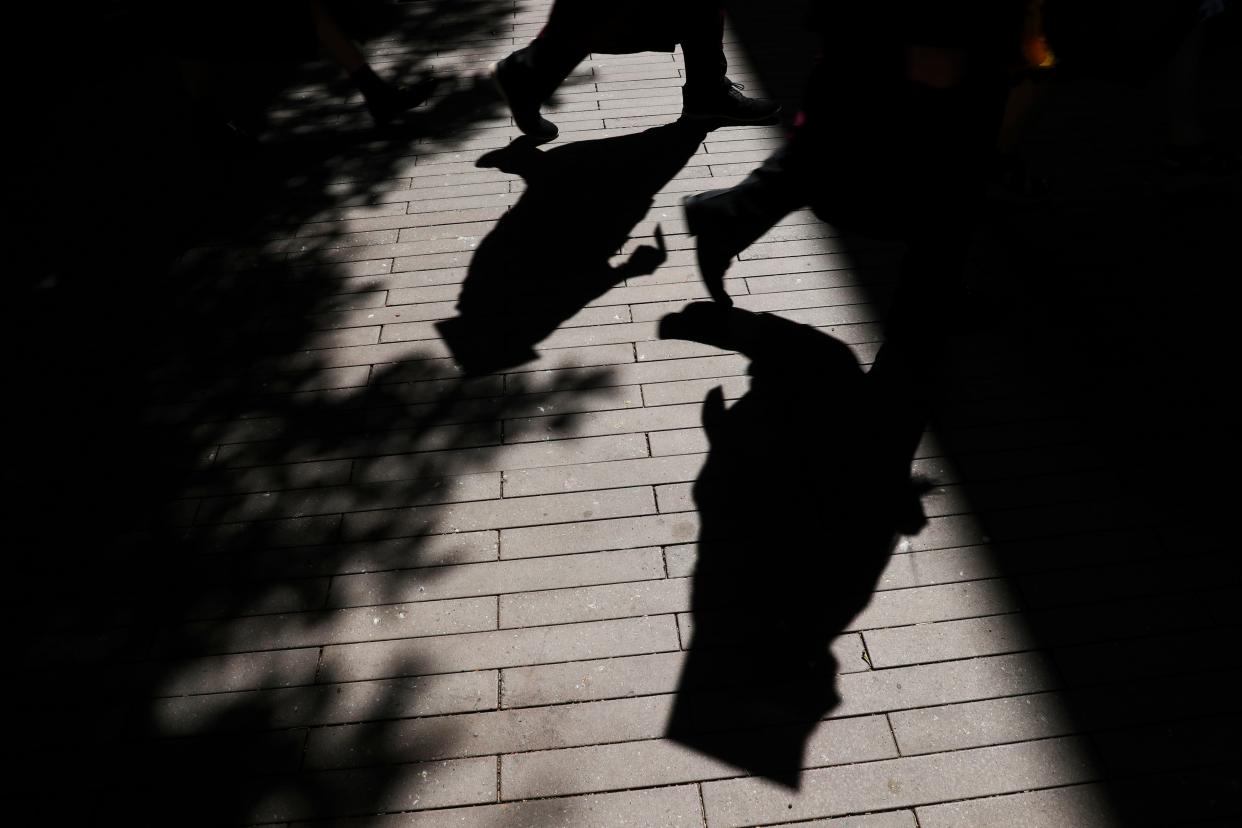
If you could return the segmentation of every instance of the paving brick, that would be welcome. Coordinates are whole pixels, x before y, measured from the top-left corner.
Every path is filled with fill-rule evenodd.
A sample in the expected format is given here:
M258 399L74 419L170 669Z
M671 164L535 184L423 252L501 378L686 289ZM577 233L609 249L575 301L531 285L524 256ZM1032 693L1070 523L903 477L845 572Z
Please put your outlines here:
M500 599L501 628L507 628L614 618L654 615L688 611L690 601L690 583L688 579L662 579L606 585L502 595Z
M1071 825L1095 828L1120 828L1125 824L1115 809L1108 789L1103 784L1084 784L920 807L916 810L921 828L990 828L1001 825L1017 828L1060 828Z
M858 633L843 633L834 638L829 648L838 666L838 673L846 673L872 669L865 656L862 638ZM693 637L694 629L694 617L692 613L686 612L676 615L683 649L692 649L694 645ZM755 643L749 640L740 640L732 643L749 646Z
M471 467L478 471L500 471L531 468L557 467L647 456L646 440L639 433L575 439L537 441L476 449L462 449L443 453L437 459L447 467ZM372 482L404 479L419 472L421 466L414 462L418 455L398 455L364 460L357 463L355 478L356 482Z
M435 320L447 318L453 315L455 308L455 302L445 301L444 302L378 307L359 310L327 311L308 315L304 320L310 330L327 330L425 320Z
M402 641L331 646L324 649L319 679L328 682L474 670L675 650L678 645L675 624L671 617L664 616L467 634Z
M651 341L635 342L635 349L638 361L650 361L715 356L723 353L722 349L710 345L678 340L657 340Z
M654 499L650 488L611 489L607 494L589 492L514 498L346 514L342 526L343 538L355 540L512 527L533 527L539 524L567 523L577 519L600 520L622 516L650 514L655 511ZM502 550L508 550L502 535Z
M742 375L735 375L692 380L646 384L641 387L645 405L652 406L696 402L702 403L710 389L718 387L722 389L726 400L736 400L749 391L750 377Z
M249 818L256 822L275 822L373 813L418 810L494 802L496 797L496 758L473 758L392 767L382 774L360 770L330 771L264 780L256 786L258 790ZM330 803L331 811L325 812L324 803Z
M276 729L306 727L419 716L431 716L496 709L498 700L497 671L479 671L399 679L210 694L158 699L148 705L151 733L165 736L181 736L226 729L256 727ZM263 711L266 715L261 721L231 716L235 711Z
M738 375L745 372L748 361L736 354L694 359L682 359L643 363L616 364L611 370L610 381L616 385L630 385L709 377ZM636 308L631 311L637 315L642 308ZM555 381L554 375L547 378Z
M702 455L707 453L710 449L710 444L704 431L700 428L688 428L653 433L648 437L652 456L658 457L689 454Z
M1013 612L1020 609L1017 596L1002 579L988 580L880 591L875 593L866 608L848 625L847 629L864 630L908 625Z
M660 549L650 548L587 553L576 555L477 563L394 572L368 573L339 576L333 579L329 601L334 607L410 601L439 600L446 598L504 594L591 584L637 581L661 577L663 573Z
M493 499L501 496L501 479L499 473L456 475L439 479L422 479L415 485L391 483L254 493L247 495L205 500L197 515L197 523L230 522L322 514L329 514L415 504L430 504Z
M247 582L228 556L213 556L198 559L199 566L187 571L186 577L200 579L204 586L183 605L179 620L200 620L257 615L286 614L313 611L325 607L330 578L299 578L293 581L261 583Z
M595 315L611 317L610 322L598 325L573 327L565 326L553 333L540 344L544 348L575 347L605 344L630 343L653 339L657 336L656 326L653 322L618 324L623 313L628 320L628 309L623 306L609 306L600 308L588 308Z
M940 549L892 555L879 581L879 589L893 589L921 585L970 581L998 577L1004 572L998 550L984 546L970 546L945 549Z
M671 693L675 691L684 661L684 652L673 652L556 664L510 668L503 671L503 707L531 707L539 705Z
M1048 658L1035 653L1021 653L853 673L839 676L837 689L843 701L834 715L850 715L930 706L1046 691L1060 686L1061 682Z
M192 640L198 652L217 653L286 649L366 641L389 640L496 629L496 602L490 598L460 599L335 610L326 612L260 616L197 623L171 631L170 641Z
M222 445L215 458L215 466L238 467L272 464L279 461L296 462L388 455L398 452L425 452L500 444L501 435L498 424L465 423L442 426L431 426L420 429L399 428L383 432L335 434L333 440L294 439ZM450 455L431 455L424 460L442 461L450 459ZM427 474L431 469L415 466L418 475Z
M834 818L801 822L796 823L797 828L918 828L915 818L915 813L911 810L901 810L855 816Z
M591 412L639 408L642 404L640 387L631 385L604 385L586 388L579 391L557 391L538 393L525 393L521 376L511 375L511 393L503 402L505 415L512 418L505 423L507 429L517 432L516 422L528 417L561 415L567 424L580 415ZM558 436L552 439L563 439Z
M1111 563L1148 560L1157 554L1156 540L1152 535L1140 532L1116 532L1065 536L1033 541L1020 541L916 553L910 563L920 567L920 576L965 580L972 578L952 578L954 559L965 567L961 572L967 574L978 571L974 577L992 577L986 574L990 566L998 576L1002 570L1011 575L1033 572L1060 572ZM976 561L972 567L968 559Z
M697 544L667 545L664 550L665 560L665 565L668 577L672 578L689 577L693 575L697 561Z
M658 511L662 513L669 513L686 512L694 510L695 506L692 494L693 483L686 482L682 483L669 484L656 486L656 495Z
M663 733L673 702L672 696L650 696L638 698L435 717L431 719L352 725L312 730L305 750L308 768L338 768L470 756L515 753L658 738Z
M501 797L511 799L622 789L662 783L728 778L742 774L737 768L670 741L662 739L501 756ZM894 755L895 751L885 719L878 716L825 722L819 726L806 745L806 762L819 765L866 761Z
M360 828L364 825L374 828L456 828L463 826L504 826L508 828L577 828L588 825L592 828L634 828L640 826L655 828L701 828L703 816L697 786L685 785L582 796L549 798L472 807L373 817L365 820L333 823L334 828ZM860 825L856 828L891 828L887 825Z
M617 326L629 322L629 310L623 306L607 306L583 309L564 322L559 330L545 341L544 347L573 346L614 343L584 341L580 342L569 341L569 332L565 329L584 328L590 330L599 325ZM439 332L434 326L434 320L387 324L383 326L382 342L434 339L439 337Z
M956 515L930 518L923 529L909 541L909 548L920 551L953 547L975 546L990 542L992 538L981 517L974 515Z
M469 214L472 218L479 212L490 209L496 212L500 212L516 203L518 196L512 193L491 194L471 196L436 198L424 200L410 200L407 209L409 214L422 213L441 214L447 212L462 214ZM397 258L394 262L394 270L417 269L424 264L414 260Z
M864 633L868 651L875 667L883 667L964 658L1033 649L1040 645L1028 622L1021 615L1007 614L980 618L890 629L871 630Z
M697 537L699 529L697 514L682 513L675 515L626 518L507 529L501 531L501 557L509 559L605 550L610 549L644 547L686 542Z
M326 250L367 246L392 244L398 241L398 231L393 229L374 229L366 231L332 233L323 235L301 234L296 238L273 244L268 246L268 252L285 252L292 256L299 256Z
M648 485L677 481L693 480L701 470L705 458L702 454L670 457L645 458L563 466L552 468L512 470L504 472L504 491L506 496L520 496L565 491L577 491L641 485Z
M128 670L129 675L137 677L155 675L160 677L152 696L177 696L201 693L215 693L310 684L314 679L319 656L319 647L305 649L212 656L153 664L137 664Z
M339 540L341 515L300 518L281 519L263 522L225 524L191 527L182 533L181 538L191 549L216 554L255 549L266 549L329 544Z
M575 418L567 427L561 423L561 417L530 418L513 422L513 427L521 440L547 439L555 436L580 437L677 429L700 424L702 415L699 405L676 406L669 405L652 408L641 408L585 413Z
M414 566L437 566L497 559L499 539L497 533L489 531L455 533L447 535L340 545L333 570L335 574L355 573L390 569L402 569Z
M1086 746L1074 739L1063 738L917 757L911 757L803 772L800 794L754 778L704 783L703 792L709 828L734 828L779 820L794 820L891 809L1092 781L1097 773L1088 759Z
M1062 695L1045 693L905 711L892 712L890 718L896 739L903 755L930 753L1011 742L1018 742L1071 734L1076 728L1067 699Z

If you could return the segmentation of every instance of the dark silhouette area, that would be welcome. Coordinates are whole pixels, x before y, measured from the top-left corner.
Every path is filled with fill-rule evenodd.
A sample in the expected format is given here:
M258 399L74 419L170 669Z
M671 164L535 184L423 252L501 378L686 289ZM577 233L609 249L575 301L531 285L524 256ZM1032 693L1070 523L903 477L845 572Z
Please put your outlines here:
M703 141L706 129L683 120L634 134L572 143L545 151L522 139L483 156L476 166L496 168L523 176L527 186L517 204L495 224L473 255L458 303L458 316L437 324L454 357L473 375L517 366L536 358L534 347L573 315L625 279L653 272L666 256L661 246L641 245L620 265L610 262L651 207L653 196L681 170Z
M810 326L712 303L695 303L660 320L660 336L704 343L739 352L750 359L751 389L727 409L720 387L710 391L703 404L703 424L710 444L709 455L692 491L702 524L693 579L691 639L667 732L670 738L756 774L797 789L808 736L840 700L834 688L839 665L830 650L831 643L866 605L900 535L915 535L925 523L910 465L926 414L917 402L892 405L911 396L907 377L888 371L865 373L846 344Z
M1081 733L1080 748L1124 825L1230 824L1239 817L1239 769L1232 750L1240 731L1232 689L1239 672L1232 612L1242 571L1230 537L1239 436L1227 399L1234 363L1232 226L1239 224L1238 175L1186 175L1161 163L1163 100L1154 88L1199 4L1047 3L1048 38L1059 62L1019 144L1034 164L1052 175L1053 192L1018 203L992 200L981 213L964 271L976 303L950 305L951 315L923 320L945 335L945 352L933 360L918 395L951 475L936 482L956 488L978 520L955 530L956 510L929 513L929 554L946 547L992 557L992 577L1018 588L1019 608L1010 618L1030 633L1014 650L1048 673L1040 690L1053 693L1067 710L1070 722L1047 734ZM1233 155L1241 140L1238 9L1227 9L1204 30L1196 94L1203 129ZM796 36L749 37L740 36L761 77L768 59L780 74L779 45ZM764 755L764 748L717 739L742 760Z
M531 382L523 375L466 380L437 349L415 342L385 363L333 362L329 350L365 326L379 284L339 254L351 243L348 220L370 218L383 202L365 181L393 178L412 153L455 146L442 136L489 117L469 80L396 130L377 135L362 108L330 94L299 108L290 89L308 82L343 83L337 66L276 60L236 65L242 83L227 88L231 103L272 127L257 147L221 147L199 139L175 64L179 44L133 7L75 5L17 10L27 75L10 102L24 122L11 149L15 236L22 240L6 271L12 302L7 329L16 376L6 402L8 526L7 618L31 623L13 643L6 698L14 705L11 815L59 822L76 813L117 825L218 825L332 817L396 810L452 769L464 743L447 728L407 743L399 757L375 749L395 720L439 703L435 712L466 712L473 703L435 693L437 667L412 644L372 679L337 682L319 655L324 642L405 637L397 613L417 614L418 592L340 596L329 585L365 572L404 570L433 590L440 566L476 556L484 540L475 532L443 537L438 508L454 499L451 482L487 467L504 419L531 416L552 394L567 423L607 371L577 371ZM390 41L390 59L412 64L490 33L502 4L453 2L390 5L366 36ZM342 730L334 764L314 759L312 729L371 722L368 732ZM380 606L384 623L360 634L347 620L356 605Z
M471 533L435 535L449 480L489 469L500 425L552 406L569 422L608 372L462 377L428 334L385 362L334 363L323 348L354 334L386 283L338 255L351 233L312 225L371 214L385 196L358 181L395 177L422 140L450 136L488 113L471 81L381 136L346 97L293 110L259 151L213 152L196 142L164 42L97 5L19 9L21 81L12 86L13 250L8 265L13 392L6 397L9 570L4 591L17 654L8 659L15 816L56 822L76 814L125 825L276 823L408 809L420 777L468 753L468 739L448 726L394 740L398 718L423 714L437 666L412 645L373 679L337 682L318 651L324 641L384 640L389 626L364 634L335 626L339 609L416 607L416 589L348 598L332 585L366 572L403 572L433 591L441 565L467 559L482 541ZM1048 657L1080 732L1087 734L1129 824L1229 823L1238 816L1236 601L1239 569L1232 530L1236 436L1231 288L1236 268L1237 182L1165 180L1148 165L1133 91L1084 77L1057 87L1031 134L1032 147L1074 185L1047 205L990 211L970 275L994 306L956 334L926 403L968 496L982 507L999 574L1019 587L1035 654ZM508 2L393 4L401 16L377 28L399 61L485 35ZM788 773L814 707L832 700L798 691L769 701L795 725L778 737L704 745L778 776ZM240 74L248 108L258 119L292 83L342 83L337 67L271 63ZM1241 53L1227 39L1210 41L1204 74L1213 94L1207 125L1237 146L1239 97L1223 95ZM1089 468L1113 473L1118 489L1086 496L1049 475ZM847 388L859 382L838 350L802 333ZM832 582L864 589L878 560L866 558ZM824 665L805 673L764 660L779 675L823 689ZM691 708L692 735L720 723L707 701ZM765 406L748 406L732 422L748 438L747 417L766 422ZM1044 502L1016 501L1006 485L1025 480ZM805 379L790 411L821 394ZM312 748L332 732L331 767ZM897 525L904 514L895 497L880 513ZM777 638L783 654L815 642ZM862 600L849 589L834 619ZM879 545L880 521L858 536Z
M817 0L729 0L725 4L732 31L747 61L747 69L757 77L757 87L763 90L765 95L782 106L778 117L785 130L792 128L802 108L808 77L812 71L820 50L820 40L811 24Z
M491 72L494 83L514 117L514 122L530 142L545 142L556 138L560 129L541 114L541 108L588 53L630 53L644 51L671 51L680 44L685 62L685 82L682 88L683 118L716 123L761 123L774 118L780 110L778 102L742 94L741 87L727 76L728 62L724 48L724 9L719 0L685 0L675 4L638 0L607 4L571 0L555 0L545 23L533 41L497 62Z

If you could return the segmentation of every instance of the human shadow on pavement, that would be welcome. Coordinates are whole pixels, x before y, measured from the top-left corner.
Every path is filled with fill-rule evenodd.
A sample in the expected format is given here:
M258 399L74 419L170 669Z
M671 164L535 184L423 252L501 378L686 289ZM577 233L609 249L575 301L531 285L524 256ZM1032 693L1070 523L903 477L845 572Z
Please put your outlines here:
M458 316L437 325L455 358L469 373L484 373L525 363L536 358L535 346L573 316L624 279L651 273L665 258L662 234L656 229L657 246L641 245L619 266L609 262L652 206L654 196L689 160L707 134L703 127L679 121L635 134L574 143L545 151L521 139L480 159L477 165L522 175L527 187L520 200L496 225L475 251L458 302Z
M866 605L899 535L916 533L925 521L909 468L923 423L919 409L889 407L890 390L880 388L844 343L808 325L711 303L696 303L661 320L660 335L733 349L751 358L751 389L727 410L720 387L707 393L702 417L711 450L692 492L702 523L691 603L692 634L667 733L674 740L755 774L796 789L810 734L840 699L834 688L837 673L848 669L829 648Z

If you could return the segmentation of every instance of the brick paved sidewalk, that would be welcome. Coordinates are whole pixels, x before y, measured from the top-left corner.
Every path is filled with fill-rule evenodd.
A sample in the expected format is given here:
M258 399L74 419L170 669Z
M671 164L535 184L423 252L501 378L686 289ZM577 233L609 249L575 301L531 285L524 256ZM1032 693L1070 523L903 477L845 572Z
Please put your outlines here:
M1215 467L1228 464L1227 329L1207 290L1227 241L1218 194L1171 197L1148 175L1119 200L1091 192L1100 145L1077 143L1063 162L1074 182L1053 205L997 209L985 224L974 280L992 310L958 321L933 419L915 454L927 523L882 559L877 589L832 644L839 701L808 736L795 789L666 738L693 624L691 598L701 520L690 491L711 449L702 424L705 398L717 386L731 403L747 393L749 359L732 351L658 336L658 320L705 296L679 205L682 195L735 183L780 143L779 127L721 127L687 142L679 127L681 54L595 55L572 76L550 111L562 134L534 160L560 174L558 189L498 151L519 134L498 106L442 137L372 134L364 110L310 70L268 109L267 151L292 157L252 211L261 218L200 240L124 319L144 362L116 365L150 397L135 424L82 439L141 476L151 455L166 473L135 490L88 484L56 494L66 505L98 499L145 514L104 556L47 546L45 584L81 582L49 593L73 605L21 635L17 676L52 701L25 725L49 791L82 786L99 814L121 808L120 823L435 826L747 826L790 824L855 828L1229 824L1238 817L1236 551L1223 538L1231 498ZM875 357L897 249L850 240L800 210L745 252L726 282L740 309L769 312L836 337L865 368ZM465 377L435 323L455 317L464 280L490 262L502 280L520 267L619 268L661 227L668 255L655 272L626 278L553 319L531 362ZM391 36L369 44L378 70L394 70L414 60L469 79L539 30L547 1L426 46ZM781 434L792 455L831 461L830 433ZM1099 110L1091 89L1053 106L1044 140L1055 148L1057 119ZM605 261L580 238L616 213L619 250ZM90 538L114 527L57 527L41 518L33 537ZM731 77L755 84L746 55L730 36ZM789 550L753 549L754 568L785 566ZM53 290L43 307L70 314ZM545 294L529 308L556 313Z

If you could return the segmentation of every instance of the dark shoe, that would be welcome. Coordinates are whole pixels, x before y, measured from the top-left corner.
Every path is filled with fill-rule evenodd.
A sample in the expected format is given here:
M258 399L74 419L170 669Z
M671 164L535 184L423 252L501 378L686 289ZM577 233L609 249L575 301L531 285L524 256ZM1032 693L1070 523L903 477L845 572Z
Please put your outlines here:
M682 117L689 120L720 120L732 123L754 123L769 120L780 112L781 106L775 101L759 98L749 98L741 93L742 84L731 82L726 78L720 86L704 91L697 91L683 86L683 108Z
M722 189L689 196L682 200L689 234L696 238L696 256L701 276L711 297L722 305L732 306L733 301L726 291L723 282L725 274L734 257L740 250L735 245L733 236L730 232L730 212L727 207L727 201L731 190Z
M760 238L786 215L806 204L806 175L786 147L774 153L742 182L728 189L710 191L687 197L683 201L688 231L696 240L696 255L701 274L712 298L724 305L733 304L723 286L724 276L733 258Z
M540 108L543 101L530 80L522 76L528 71L515 60L516 53L499 61L493 66L492 77L494 84L511 111L516 125L524 134L539 142L552 141L559 133L558 127L540 114Z
M419 106L428 100L441 83L440 79L430 75L410 86L394 85L380 79L367 67L353 75L353 80L363 94L365 104L374 122L380 126L386 125L410 110Z

